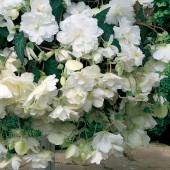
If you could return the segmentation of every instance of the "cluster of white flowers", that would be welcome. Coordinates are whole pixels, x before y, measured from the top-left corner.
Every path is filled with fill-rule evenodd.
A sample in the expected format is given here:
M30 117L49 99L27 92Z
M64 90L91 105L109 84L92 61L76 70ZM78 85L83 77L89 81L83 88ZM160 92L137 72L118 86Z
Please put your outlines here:
M18 118L19 129L14 129L12 137L7 138L0 135L0 168L9 167L15 170L19 169L21 162L29 163L30 168L45 168L54 156L52 152L40 149L40 142L35 138L22 133L19 120L22 119L32 118L31 128L39 130L43 136L47 138L52 144L61 145L67 149L65 154L66 158L77 162L82 161L99 164L103 160L107 159L110 154L119 157L128 152L132 148L140 146L147 146L150 139L145 130L154 127L156 123L152 116L163 118L167 114L166 101L157 90L153 91L154 88L159 87L160 80L164 78L162 73L170 59L170 44L151 45L151 55L146 57L144 52L141 48L141 31L139 26L135 24L135 15L134 8L136 0L112 0L107 4L102 5L97 8L93 8L81 1L77 3L65 0L59 5L64 8L60 17L61 22L56 21L56 8L51 5L49 0L0 0L0 28L7 28L8 32L7 40L12 41L15 35L19 32L23 32L24 37L27 44L24 51L25 55L24 62L20 61L17 46L7 48L0 50L0 119L5 119L8 115L12 116L16 115ZM151 7L153 0L138 0L143 8ZM110 35L104 28L105 25L111 28L112 33ZM39 80L35 81L35 70L38 70ZM105 13L105 17L103 23L99 25L100 19ZM9 157L8 150L16 151ZM37 67L33 72L30 67ZM95 128L89 130L92 124ZM104 38L108 33L110 37ZM56 68L60 76L55 72ZM49 44L45 48L44 44ZM90 136L87 131L91 131ZM16 45L20 45L21 41Z

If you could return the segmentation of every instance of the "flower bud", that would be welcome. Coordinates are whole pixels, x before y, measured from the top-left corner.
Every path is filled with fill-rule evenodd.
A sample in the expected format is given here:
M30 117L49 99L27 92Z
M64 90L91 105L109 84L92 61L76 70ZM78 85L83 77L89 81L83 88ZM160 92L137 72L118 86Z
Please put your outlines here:
M22 140L18 141L15 143L15 150L18 155L23 155L27 153L28 149L29 149L28 144L26 141Z
M60 83L63 87L66 83L66 78L65 77L61 77L60 82Z
M12 20L14 20L19 16L19 12L15 9L13 9L12 8L11 13Z
M83 64L81 62L74 60L68 60L65 65L65 66L67 70L74 71L79 70L83 68Z

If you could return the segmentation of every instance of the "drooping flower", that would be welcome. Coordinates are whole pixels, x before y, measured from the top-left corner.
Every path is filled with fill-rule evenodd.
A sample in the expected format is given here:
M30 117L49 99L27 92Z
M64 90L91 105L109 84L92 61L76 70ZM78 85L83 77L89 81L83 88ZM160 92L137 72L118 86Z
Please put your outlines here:
M14 170L19 170L20 166L22 161L21 160L17 155L13 155L12 158L8 159L10 160L5 160L1 162L0 163L0 169L2 169L8 166L9 166L10 163L11 165L10 169L11 168Z
M65 123L55 123L55 125L53 129L50 134L49 133L47 137L49 141L50 142L56 145L61 145L65 142L63 141L68 138L73 132L74 129L75 131L76 126L74 124L63 122Z
M123 138L120 134L116 135L108 132L106 131L102 131L98 133L97 132L96 138L95 136L92 143L92 147L96 150L103 153L107 153L111 150L114 145L121 146L123 143Z
M119 23L119 19L120 20L124 17L126 17L129 21L134 22L134 17L135 15L133 7L134 4L132 0L125 0L127 1L121 0L111 0L107 6L106 4L106 8L110 7L110 8L106 16L106 18L105 22L109 24L113 24L117 25Z
M92 18L85 16L87 15L80 14L76 14L67 18L63 21L60 22L60 27L61 31L58 32L57 36L57 40L63 45L65 45L72 46L73 52L80 53L80 54L85 53L89 53L95 47L98 42L98 37L104 32L98 27L97 23L97 19Z
M139 66L143 64L142 63L143 59L145 56L142 51L141 51L139 47L135 46L132 44L121 44L121 48L122 50L115 59L116 62L119 62L123 64L123 68L121 69L123 69L128 72L129 72L133 71L133 67L135 66Z
M54 156L52 152L50 151L42 150L44 151L41 151L37 153L29 154L23 157L23 158L27 163L31 163L31 168L37 168L35 169L40 168L46 168L48 165L48 161L52 161L52 157Z
M119 27L115 26L114 25L113 29L115 33L115 39L116 37L119 41L119 42L123 44L128 43L136 45L139 45L141 40L140 33L140 31L139 26L133 26L131 22L132 21L127 20L127 18L123 17L123 18L119 20Z
M104 90L103 90L99 88L94 88L88 95L85 103L84 104L84 109L87 113L88 112L92 109L92 106L94 106L98 108L102 107L103 105L104 100L105 96L105 94Z
M135 129L126 130L122 133L124 138L125 138L125 141L133 148L141 146L146 146L144 147L148 146L150 139L146 132L145 131L140 129L137 129L133 128Z
M157 60L159 60L163 62L168 63L170 60L170 44L167 44L163 46L156 46L156 50L153 54L153 58Z
M63 106L59 105L59 107L58 105L52 113L50 113L49 117L53 119L58 119L62 121L64 121L68 119L77 120L79 117L78 113L72 110L68 107L67 106Z
M54 96L57 94L56 89L57 89L56 84L58 81L58 79L54 77L56 76L54 75L49 75L45 80L40 83L42 84L37 85L30 95L29 95L27 99L24 103L23 106L28 109L29 108L35 109L42 110L48 107L48 104L52 102L51 99L52 101L53 96Z

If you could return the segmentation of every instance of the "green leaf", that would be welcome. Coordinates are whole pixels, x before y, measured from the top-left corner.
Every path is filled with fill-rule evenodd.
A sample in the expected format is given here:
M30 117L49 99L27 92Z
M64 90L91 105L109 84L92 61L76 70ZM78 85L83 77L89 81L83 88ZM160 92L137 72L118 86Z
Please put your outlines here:
M98 21L98 25L100 28L103 24L105 20L107 14L110 8L108 8L106 9L101 11L101 12L94 16L94 19L95 17Z
M63 4L62 1L63 0L50 0L50 4L52 8L52 13L55 17L56 21L59 23L63 13L65 9Z
M53 57L49 59L45 62L44 63L44 71L46 74L47 75L51 75L55 74L56 76L56 78L60 79L61 75L61 70L57 69L58 65L58 63L55 59L54 57Z
M39 79L40 79L41 73L37 66L34 64L33 60L29 60L28 62L28 66L30 70L34 75L34 82L38 83Z
M115 25L105 23L105 19L108 12L110 8L108 8L102 11L96 15L95 16L95 17L98 21L98 25L104 32L102 36L105 41L109 41L109 39L112 33L113 34L114 34L113 27Z
M7 42L6 38L0 37L0 49L2 49L6 47L7 46Z
M0 27L0 37L7 37L9 35L9 31L8 31L7 27Z
M24 33L23 32L19 32L21 33L15 34L14 39L14 49L16 52L18 56L22 63L24 62L24 53L26 46L26 41L24 37Z

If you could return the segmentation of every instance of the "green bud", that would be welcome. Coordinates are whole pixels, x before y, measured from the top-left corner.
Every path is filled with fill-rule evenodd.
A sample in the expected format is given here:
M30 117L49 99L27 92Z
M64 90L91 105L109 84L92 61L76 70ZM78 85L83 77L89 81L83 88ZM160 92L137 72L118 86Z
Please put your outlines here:
M15 9L13 9L12 8L11 13L12 20L14 20L19 16L19 12Z
M66 78L65 77L61 77L60 82L60 83L63 87L66 83Z
M59 70L63 70L64 66L63 64L59 64L57 68Z
M55 51L53 50L51 51L46 53L46 58L44 58L44 61L48 60L50 57L54 55Z
M167 115L168 111L168 109L166 105L162 105L158 103L154 105L154 114L159 118L163 118Z
M43 51L41 51L38 56L38 60L39 62L43 61L46 56L46 53Z
M22 140L19 140L21 141L17 141L15 144L15 150L18 155L22 155L26 154L29 148L28 144L26 141Z

